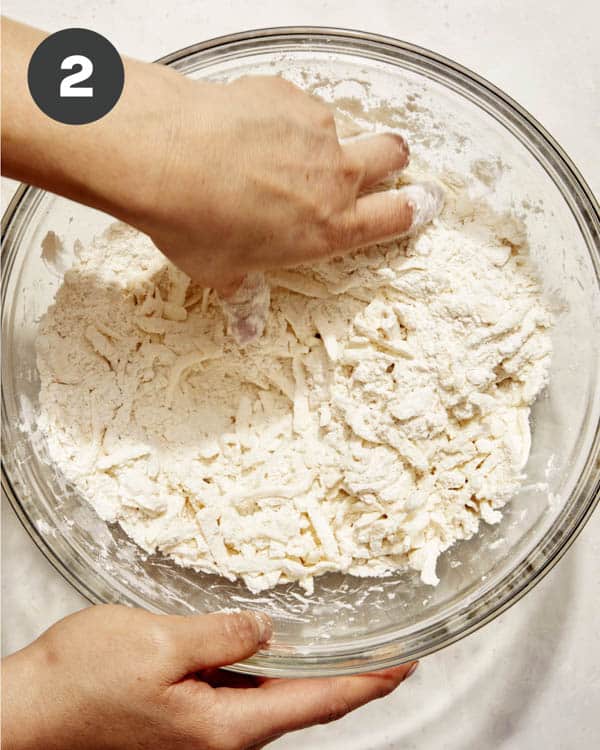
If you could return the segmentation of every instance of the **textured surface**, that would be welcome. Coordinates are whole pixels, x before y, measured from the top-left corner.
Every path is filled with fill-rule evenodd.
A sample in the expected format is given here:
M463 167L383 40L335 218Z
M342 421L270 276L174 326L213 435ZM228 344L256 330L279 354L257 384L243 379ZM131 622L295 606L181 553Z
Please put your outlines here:
M211 290L201 290L159 253L145 235L117 222L78 254L40 325L37 343L41 413L39 422L53 460L106 521L117 522L148 553L158 549L181 564L243 581L255 593L292 580L312 594L314 577L331 570L365 577L413 567L425 583L437 585L436 560L447 547L478 532L481 518L492 524L501 520L500 508L516 493L530 450L529 406L546 383L550 360L550 315L541 302L541 291L528 266L528 247L523 228L512 215L492 212L481 199L470 199L465 188L448 189L444 213L411 238L374 246L346 257L266 275L265 333L244 347Z
M600 576L598 572L600 517L598 513L557 568L521 603L476 634L425 660L411 681L393 695L363 709L332 726L319 727L286 737L273 746L281 750L308 747L360 750L469 750L476 747L502 750L541 747L551 750L592 750L600 741L600 718L596 709L600 690ZM600 12L593 1L569 2L465 1L443 5L436 0L404 5L387 0L373 7L337 2L302 0L287 3L265 0L257 8L239 0L220 3L192 0L153 7L151 15L140 0L110 2L61 0L59 10L39 0L5 0L3 13L51 29L77 25L92 27L109 36L126 53L151 59L204 38L252 27L286 24L335 25L386 33L439 51L478 71L517 99L550 130L578 165L596 193L600 193L600 153L597 148L600 117L600 57L594 35L600 21ZM56 619L87 604L49 565L33 545L8 507L3 507L2 547L3 569L3 649L7 653L26 644ZM8 202L13 186L3 183L3 207Z

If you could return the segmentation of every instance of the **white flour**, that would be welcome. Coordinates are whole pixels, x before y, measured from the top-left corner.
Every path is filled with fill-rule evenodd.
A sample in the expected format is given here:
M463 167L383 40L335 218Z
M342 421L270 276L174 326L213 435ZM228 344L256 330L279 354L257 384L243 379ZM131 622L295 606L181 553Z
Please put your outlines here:
M147 238L119 224L81 252L41 325L38 339L41 419L52 459L106 521L117 521L146 551L160 550L182 564L244 580L253 592L295 579L310 592L314 575L333 570L360 576L381 575L408 565L420 571L424 582L436 584L436 558L456 541L476 534L481 519L493 524L520 483L530 447L529 407L546 382L550 359L549 318L528 263L525 235L516 219L495 214L460 190L450 190L443 216L411 240L386 244L308 269L269 273L271 311L262 338L242 349L227 332L223 310L212 292L197 288L157 252Z

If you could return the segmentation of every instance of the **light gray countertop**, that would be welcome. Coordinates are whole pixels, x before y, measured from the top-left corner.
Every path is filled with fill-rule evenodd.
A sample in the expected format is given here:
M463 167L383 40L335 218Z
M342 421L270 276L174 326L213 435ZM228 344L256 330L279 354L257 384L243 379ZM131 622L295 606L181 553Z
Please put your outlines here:
M600 55L597 36L600 25L600 8L595 0L501 0L424 0L413 4L385 0L356 4L334 0L261 0L260 4L241 0L183 0L151 6L141 0L57 0L56 4L35 0L4 0L3 13L49 30L73 26L91 27L108 36L122 52L149 60L206 38L245 29L281 25L329 25L380 32L433 49L477 71L514 97L545 125L571 156L595 192L600 195ZM391 696L363 708L339 722L293 734L275 743L275 748L344 748L348 750L474 750L499 749L591 750L600 746L600 516L597 512L571 550L545 580L513 608L470 637L424 660L414 677ZM2 649L5 654L23 646L59 618L88 604L48 563L28 537L3 498L2 513ZM15 184L2 180L2 208L6 206Z

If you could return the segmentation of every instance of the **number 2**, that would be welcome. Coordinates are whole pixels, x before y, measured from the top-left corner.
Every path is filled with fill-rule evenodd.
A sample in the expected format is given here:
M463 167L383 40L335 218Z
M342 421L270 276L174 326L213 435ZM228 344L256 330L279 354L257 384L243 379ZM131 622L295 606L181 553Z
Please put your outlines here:
M81 66L79 70L67 76L61 81L59 93L60 97L93 97L93 87L82 87L74 88L75 84L83 82L90 78L94 69L92 61L88 58L82 55L70 55L61 62L61 70L70 70L77 66Z

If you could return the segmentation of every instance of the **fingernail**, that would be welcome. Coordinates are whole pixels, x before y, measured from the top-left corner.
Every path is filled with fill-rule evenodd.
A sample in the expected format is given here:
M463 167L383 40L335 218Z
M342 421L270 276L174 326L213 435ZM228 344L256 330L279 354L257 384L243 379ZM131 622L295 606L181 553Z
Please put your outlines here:
M414 662L413 662L408 670L405 675L402 681L406 681L416 670L420 662L416 661Z
M252 612L253 615L258 625L259 631L259 640L261 644L266 644L272 636L272 622L268 615L262 612Z

